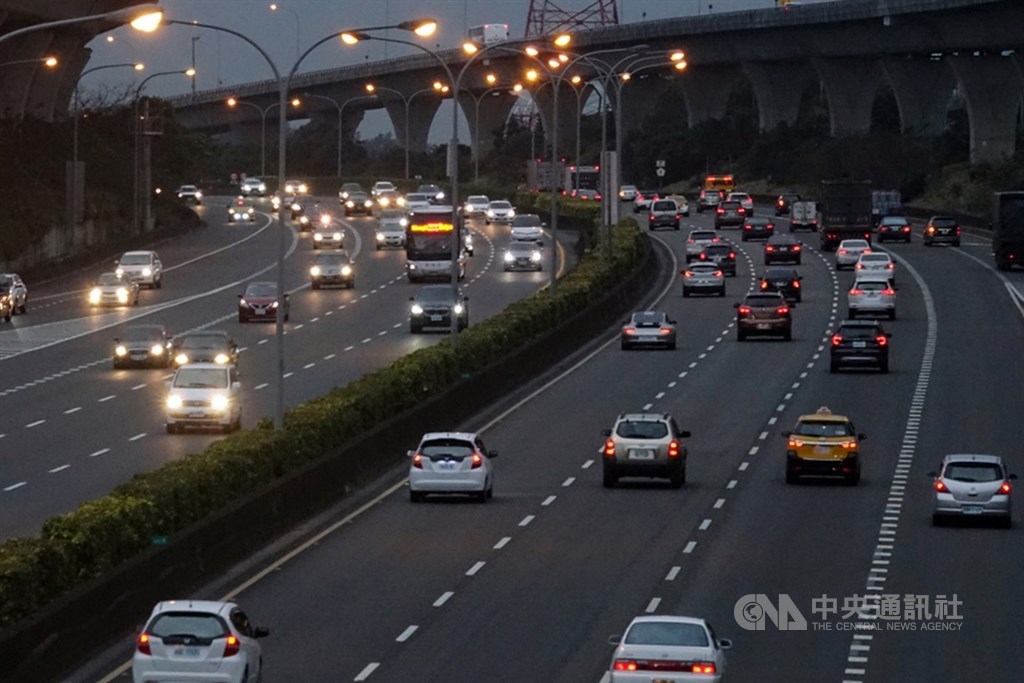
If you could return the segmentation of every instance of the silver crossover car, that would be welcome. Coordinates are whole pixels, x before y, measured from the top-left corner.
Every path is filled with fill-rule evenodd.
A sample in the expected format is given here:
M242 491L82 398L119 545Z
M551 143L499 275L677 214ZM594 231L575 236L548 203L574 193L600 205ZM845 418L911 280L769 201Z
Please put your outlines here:
M603 463L603 485L607 488L615 487L620 477L668 477L673 488L681 488L686 482L687 447L681 440L690 437L690 432L680 430L674 418L668 414L639 413L619 415L612 429L602 431L605 441L601 450Z
M688 265L683 272L683 279L682 292L684 297L688 297L693 293L705 293L714 294L725 297L725 280L723 270L717 265L713 263L699 262Z
M621 349L626 350L637 347L663 347L673 351L676 347L676 321L669 319L666 313L655 311L634 312L629 320L624 324L621 334Z
M950 454L943 458L940 471L929 473L934 479L933 523L939 525L948 518L956 517L969 518L994 518L1007 528L1011 525L1011 481L1017 478L1015 474L1008 474L1001 457L994 455L970 454Z

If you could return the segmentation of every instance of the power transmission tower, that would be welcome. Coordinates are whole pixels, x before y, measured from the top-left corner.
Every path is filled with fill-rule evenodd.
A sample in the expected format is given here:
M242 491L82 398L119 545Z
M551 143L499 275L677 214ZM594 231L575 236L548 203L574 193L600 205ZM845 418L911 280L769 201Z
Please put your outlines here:
M584 7L577 9L564 9L556 0L530 0L525 36L529 37L547 35L583 29L590 29L619 24L617 0L593 0ZM560 0L563 5L574 0Z

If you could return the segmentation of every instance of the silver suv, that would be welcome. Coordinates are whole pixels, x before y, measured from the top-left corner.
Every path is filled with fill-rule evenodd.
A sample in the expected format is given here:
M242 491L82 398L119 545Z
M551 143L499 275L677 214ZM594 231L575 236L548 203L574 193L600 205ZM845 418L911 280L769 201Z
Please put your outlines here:
M606 438L602 450L603 458L603 485L607 488L615 487L620 477L657 477L668 478L673 488L681 488L686 480L687 449L681 439L690 438L690 432L680 430L674 418L668 414L637 413L619 415L613 428L602 433Z

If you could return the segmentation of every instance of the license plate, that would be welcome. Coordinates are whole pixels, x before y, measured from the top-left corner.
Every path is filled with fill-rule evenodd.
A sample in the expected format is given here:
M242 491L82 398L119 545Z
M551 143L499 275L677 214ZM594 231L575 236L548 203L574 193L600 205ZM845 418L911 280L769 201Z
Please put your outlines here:
M771 326L767 323L759 323L756 325L756 329L761 330L768 330Z
M143 352L139 353L134 353L130 354L130 357L135 360L141 360L147 358L147 354Z
M442 316L438 315L431 315L429 319L433 322L438 322L442 320Z
M649 460L654 459L654 451L651 449L631 449L629 454L630 459L645 460Z
M180 647L175 647L174 652L174 656L193 657L200 657L200 649L197 647Z
M861 348L866 348L866 342L862 341L855 341L852 343L852 347L860 349Z
M961 509L963 514L968 515L979 515L983 513L983 506L979 505L964 505Z
M454 462L440 462L436 464L440 471L454 471L457 469L458 463Z
M205 412L199 411L189 411L189 417L194 418L205 418L206 416Z
M819 445L814 447L814 453L818 455L828 455L831 451L831 447L823 445Z

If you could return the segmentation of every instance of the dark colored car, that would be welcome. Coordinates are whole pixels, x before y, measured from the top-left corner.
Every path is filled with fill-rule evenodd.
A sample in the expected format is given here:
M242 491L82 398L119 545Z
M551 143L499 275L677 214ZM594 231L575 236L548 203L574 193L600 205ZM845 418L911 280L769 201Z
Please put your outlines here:
M937 243L943 243L958 247L960 246L961 238L961 229L956 219L951 217L935 216L930 219L924 231L923 238L923 242L924 246L931 246Z
M776 263L792 263L798 265L802 263L802 244L790 235L781 233L772 235L765 244L764 251L764 265L770 265Z
M179 366L191 363L215 363L219 365L231 364L237 366L239 355L238 346L226 331L220 330L201 330L183 334L174 339L172 352L174 365Z
M743 301L733 305L737 310L737 337L739 341L745 341L748 336L756 335L769 336L781 336L788 341L792 339L792 328L791 307L781 293L773 292L769 293L753 293L746 295Z
M770 239L774 234L774 223L767 218L751 217L747 217L743 223L741 241L747 241L751 239Z
M802 300L801 291L801 283L802 277L795 268L781 267L772 267L766 269L759 282L759 288L761 292L780 292L789 302L798 302Z
M777 199L775 205L775 215L780 216L789 214L792 203L800 201L802 200L799 194L794 192L783 192Z
M429 285L421 288L415 297L410 297L410 332L414 334L420 333L427 327L439 327L450 329L453 313L458 319L458 330L464 329L469 325L468 300L461 292L456 296L451 285Z
M719 266L725 275L730 276L736 276L736 255L733 245L726 243L720 243L705 246L698 256L698 261L713 263Z
M879 243L890 241L901 241L906 243L910 243L912 234L910 222L908 218L904 216L886 216L881 218L877 231L877 239Z
M747 212L738 201L721 201L715 210L714 225L715 229L730 225L739 227L743 226L747 216Z
M117 369L134 366L139 367L154 367L165 368L170 365L172 355L171 350L172 342L163 325L153 324L142 324L126 326L120 336L114 339L113 367Z
M371 215L373 207L373 202L365 191L359 190L353 190L348 193L348 197L344 200L345 214L346 217L354 214L363 215Z
M243 293L238 295L239 299L238 306L238 322L243 323L255 320L276 321L277 309L277 283L269 281L250 282ZM284 309L284 321L289 321L289 296L285 292L283 301Z
M889 341L891 334L886 332L879 321L847 321L842 322L831 338L831 353L830 372L834 373L845 367L874 367L887 374L889 370Z

